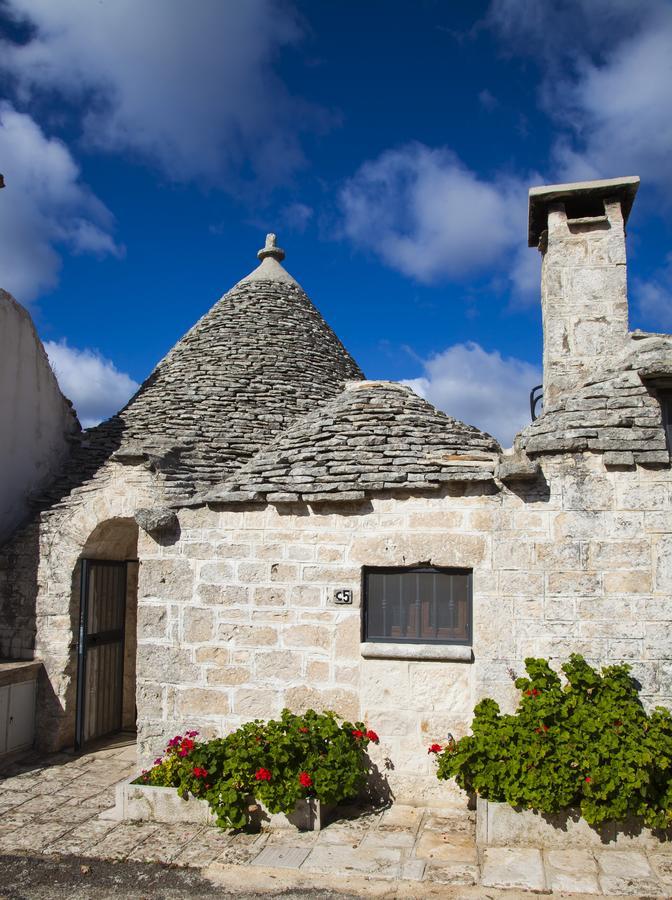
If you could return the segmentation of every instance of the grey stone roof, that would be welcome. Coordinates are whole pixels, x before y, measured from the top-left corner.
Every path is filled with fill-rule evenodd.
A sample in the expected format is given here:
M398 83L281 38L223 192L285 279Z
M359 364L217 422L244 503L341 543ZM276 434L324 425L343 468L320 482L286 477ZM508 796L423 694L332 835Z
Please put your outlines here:
M668 465L669 460L659 401L655 391L662 386L672 386L672 336L635 332L630 335L625 351L608 370L598 374L573 393L548 410L518 436L517 445L530 455L548 453L583 451L600 451L605 453L605 464L630 465L635 463L654 465Z
M296 422L219 487L193 500L207 502L230 502L355 501L383 491L437 491L447 482L492 480L500 447L494 438L439 411L407 387L395 382L351 382L342 393Z
M70 488L90 478L109 456L122 462L146 464L164 474L170 494L180 498L222 482L292 422L340 392L346 380L362 378L362 372L297 282L279 265L284 253L268 241L259 267L220 299L167 354L123 410L108 421L84 433L81 446L75 450L67 471L43 499L55 500Z

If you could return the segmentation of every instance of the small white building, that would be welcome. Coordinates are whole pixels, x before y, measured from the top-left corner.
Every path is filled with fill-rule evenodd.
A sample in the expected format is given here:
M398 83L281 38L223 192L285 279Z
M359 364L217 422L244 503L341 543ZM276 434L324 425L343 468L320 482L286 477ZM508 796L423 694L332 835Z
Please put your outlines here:
M629 661L647 702L672 703L672 538L670 458L672 343L670 336L628 331L624 230L639 180L629 179L535 188L530 193L530 244L543 252L544 412L505 453L493 438L444 414L400 384L368 381L295 280L281 265L284 253L269 240L257 268L220 299L159 364L124 411L84 434L30 522L4 547L0 644L3 655L43 660L37 727L42 746L55 749L136 724L141 758L150 760L171 734L193 725L205 734L223 733L251 718L276 716L281 709L330 708L348 718L364 718L381 736L376 764L398 800L445 803L448 787L435 779L426 745L467 731L475 702L489 694L509 708L516 694L510 677L530 654L562 661L575 650L597 663Z

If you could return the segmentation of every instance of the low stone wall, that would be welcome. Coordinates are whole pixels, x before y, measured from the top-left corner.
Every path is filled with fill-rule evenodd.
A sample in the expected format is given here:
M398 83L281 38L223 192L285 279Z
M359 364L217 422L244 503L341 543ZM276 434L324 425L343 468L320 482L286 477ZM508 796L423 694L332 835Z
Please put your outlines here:
M558 849L597 847L655 849L672 841L672 832L655 832L647 828L643 828L634 820L618 824L611 823L598 829L592 827L575 811L565 814L544 815L530 810L517 810L505 803L493 803L479 797L477 801L477 843L482 846L529 846Z
M209 807L207 801L193 797L182 799L174 788L140 785L132 783L137 776L132 776L116 786L116 803L113 814L116 819L124 821L152 821L161 823L202 824L216 826L216 819ZM252 817L253 824L271 828L296 828L300 830L320 830L326 823L332 809L314 799L298 800L295 811L289 815L271 813L257 801L252 801L259 809Z

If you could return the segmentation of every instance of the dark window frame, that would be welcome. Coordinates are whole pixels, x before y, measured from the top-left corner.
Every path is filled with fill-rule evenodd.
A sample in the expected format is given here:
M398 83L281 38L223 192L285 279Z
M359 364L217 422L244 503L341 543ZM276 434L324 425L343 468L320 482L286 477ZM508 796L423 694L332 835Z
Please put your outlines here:
M416 566L363 566L362 571L362 579L361 594L362 598L361 635L362 642L369 643L430 645L435 646L473 646L473 569L458 567ZM396 637L372 637L368 635L368 617L369 613L368 580L367 576L371 574L417 574L424 573L467 576L467 595L468 603L466 629L468 635L467 639L437 639Z
M672 454L672 388L664 388L657 391L659 401L661 410L661 416L662 426L665 433L668 453Z

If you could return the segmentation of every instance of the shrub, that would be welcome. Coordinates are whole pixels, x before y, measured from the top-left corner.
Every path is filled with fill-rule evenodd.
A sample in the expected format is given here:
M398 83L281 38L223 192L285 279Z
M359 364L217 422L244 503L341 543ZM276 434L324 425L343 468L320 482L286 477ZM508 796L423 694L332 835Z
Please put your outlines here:
M196 741L197 731L176 736L169 742L164 756L156 760L152 768L143 772L135 783L177 788L178 794L185 799L190 795L207 800L221 828L242 828L248 823L250 799L261 800L271 813L290 813L300 798L315 797L328 804L334 804L355 798L369 771L369 761L365 751L370 741L378 742L378 736L361 723L341 722L334 712L318 713L311 709L299 717L284 709L279 720L249 722L225 737L203 742Z
M524 662L528 677L517 678L515 683L522 693L516 715L502 715L496 701L484 698L475 708L471 735L442 747L433 744L429 752L436 752L438 761L437 776L441 779L455 778L459 786L489 800L550 813L578 807L584 819L593 826L612 820L640 817L647 826L660 828L672 825L672 717L667 709L658 706L650 715L644 710L628 665L607 666L599 673L576 653L561 667L567 679L564 684L546 660L529 658Z

